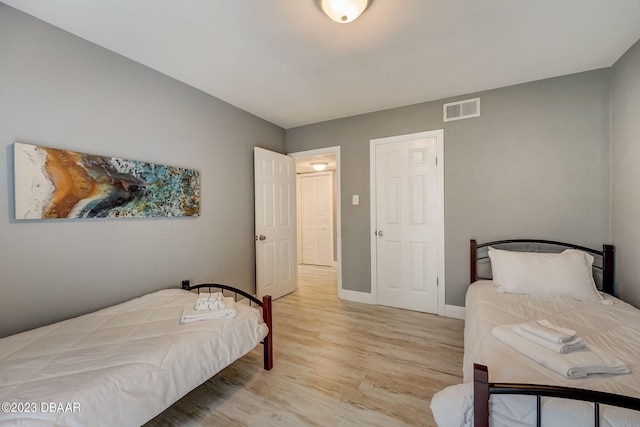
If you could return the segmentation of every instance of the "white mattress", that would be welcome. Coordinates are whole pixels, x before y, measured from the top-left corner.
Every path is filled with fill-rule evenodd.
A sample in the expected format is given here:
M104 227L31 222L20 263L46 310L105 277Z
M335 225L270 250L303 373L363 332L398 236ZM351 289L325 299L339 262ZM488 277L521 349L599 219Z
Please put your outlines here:
M440 426L472 425L472 401L473 363L488 365L490 382L500 382L548 384L597 390L640 398L640 310L615 298L607 297L613 301L612 305L585 302L564 298L515 295L497 292L492 281L480 281L470 285L466 298L465 349L463 367L463 385L455 386L437 394L432 401L432 410ZM495 326L524 322L546 318L554 323L577 331L579 336L583 338L588 348L596 348L621 359L631 371L630 375L594 375L584 379L568 379L521 355L492 336L491 331ZM491 398L491 410L494 426L522 426L535 425L535 397L496 396ZM592 423L592 405L581 402L569 402L556 399L543 399L543 426L583 425ZM640 412L622 410L606 407L601 407L602 426L640 426Z
M1 339L0 344L0 402L8 402L0 412L0 425L37 426L139 426L164 410L184 395L251 350L265 337L268 331L258 310L243 304L236 304L237 316L233 319L203 321L186 324L179 323L183 307L197 299L195 294L183 290L173 289L160 291L90 314Z

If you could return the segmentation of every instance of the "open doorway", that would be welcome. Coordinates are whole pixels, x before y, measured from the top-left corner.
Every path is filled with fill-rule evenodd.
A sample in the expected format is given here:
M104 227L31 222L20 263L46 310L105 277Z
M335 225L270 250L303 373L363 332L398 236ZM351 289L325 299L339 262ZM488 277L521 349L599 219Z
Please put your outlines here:
M342 288L341 261L340 188L340 147L330 147L288 154L296 160L297 184L296 188L298 245L297 261L299 265L315 268L327 268L334 269L337 277L337 290L339 296Z

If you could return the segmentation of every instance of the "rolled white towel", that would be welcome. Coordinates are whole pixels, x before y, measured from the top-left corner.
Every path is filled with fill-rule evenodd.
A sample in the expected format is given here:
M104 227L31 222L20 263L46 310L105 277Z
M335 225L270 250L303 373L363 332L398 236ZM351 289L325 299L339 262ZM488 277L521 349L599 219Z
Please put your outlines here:
M198 294L198 298L195 305L195 310L200 311L208 311L221 310L225 308L224 297L220 291L215 293L206 293Z
M559 343L550 341L537 335L532 334L525 329L522 328L521 325L516 325L513 329L516 334L533 342L557 353L564 354L584 347L585 345L583 339L576 336L570 341Z
M234 319L237 313L235 307L235 303L233 297L224 297L225 308L220 310L196 310L192 304L187 304L183 309L180 320L180 323L189 323L198 321L220 319Z
M524 323L520 325L521 329L529 333L554 343L563 343L571 341L576 337L577 333L576 331L558 326L553 324L547 320L539 320L534 322Z

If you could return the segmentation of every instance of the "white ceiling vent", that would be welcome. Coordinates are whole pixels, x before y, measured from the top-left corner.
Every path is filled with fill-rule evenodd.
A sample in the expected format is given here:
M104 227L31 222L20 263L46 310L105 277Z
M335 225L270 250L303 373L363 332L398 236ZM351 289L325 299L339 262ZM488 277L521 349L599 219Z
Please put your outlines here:
M443 105L443 121L445 122L476 117L480 116L480 98L476 98L449 103Z

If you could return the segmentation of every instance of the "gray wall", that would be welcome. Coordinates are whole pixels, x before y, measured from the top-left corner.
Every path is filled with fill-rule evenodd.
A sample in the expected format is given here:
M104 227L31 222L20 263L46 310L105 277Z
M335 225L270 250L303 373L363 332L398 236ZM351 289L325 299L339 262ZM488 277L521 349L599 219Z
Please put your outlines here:
M640 214L640 169L639 165L640 149L640 42L638 42L612 66L612 101L611 166L612 170L611 209L611 229L612 243L616 246L617 266L616 274L618 291L621 298L640 308L640 228L639 224Z
M253 223L253 145L283 152L285 130L147 68L44 23L0 3L0 217L0 337L113 304L157 289L177 286L184 277L197 281L213 280L230 283L250 291L255 291ZM13 209L13 145L15 141L197 169L201 172L201 214L199 218L167 219L15 221Z
M370 240L373 228L370 224L369 165L369 139L444 128L445 174L445 238L446 304L462 306L468 282L468 240L473 237L480 241L521 237L556 239L597 247L609 241L609 149L610 69L603 69L573 75L513 86L446 100L425 103L294 128L286 131L286 150L294 152L336 145L341 145L342 200L343 288L370 293ZM481 118L442 123L442 103L477 96L481 98ZM352 206L352 194L360 194L360 206Z

